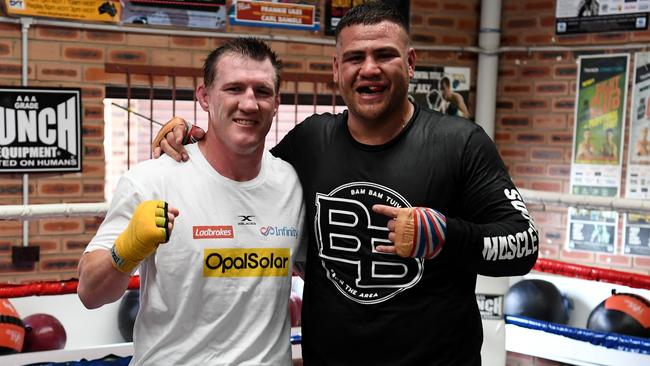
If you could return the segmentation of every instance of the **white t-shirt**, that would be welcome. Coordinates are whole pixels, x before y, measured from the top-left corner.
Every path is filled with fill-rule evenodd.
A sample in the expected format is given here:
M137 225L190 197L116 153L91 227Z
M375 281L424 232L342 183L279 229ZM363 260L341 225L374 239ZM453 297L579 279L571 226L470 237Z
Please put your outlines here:
M237 182L219 175L208 163L196 144L186 146L190 159L187 163L178 163L167 156L140 163L121 178L105 219L85 251L111 248L116 238L126 227L136 206L144 200L161 199L179 210L169 242L162 245L140 265L141 294L140 311L135 322L134 337L135 353L131 365L291 365L290 320L288 309L293 263L303 236L304 212L302 189L295 172L289 164L264 152L260 174L255 179L244 182Z

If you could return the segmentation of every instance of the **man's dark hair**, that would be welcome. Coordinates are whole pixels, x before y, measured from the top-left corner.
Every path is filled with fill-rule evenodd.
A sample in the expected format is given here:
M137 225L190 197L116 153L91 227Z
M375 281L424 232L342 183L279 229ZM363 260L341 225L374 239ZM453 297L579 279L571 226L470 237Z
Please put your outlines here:
M280 81L280 75L282 67L282 63L278 58L276 53L264 42L257 38L251 37L241 37L229 40L225 43L212 51L206 59L203 66L204 84L206 88L211 87L216 77L216 66L222 56L229 54L243 56L258 61L263 61L269 59L275 71L275 91L279 91Z
M361 4L350 9L341 19L336 27L335 36L336 40L338 40L340 32L345 28L355 25L374 25L386 21L394 23L402 27L408 35L408 23L396 7L385 1L377 0L373 0Z
M451 83L449 77L444 76L440 81L441 86L443 85L447 88L451 90Z

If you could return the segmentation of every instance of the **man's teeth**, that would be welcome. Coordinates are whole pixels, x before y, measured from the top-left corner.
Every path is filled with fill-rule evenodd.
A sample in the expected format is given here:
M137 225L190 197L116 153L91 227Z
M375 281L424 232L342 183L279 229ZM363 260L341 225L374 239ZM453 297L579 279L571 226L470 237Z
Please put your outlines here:
M251 125L255 124L255 121L252 120L238 119L233 120L238 124L247 125Z

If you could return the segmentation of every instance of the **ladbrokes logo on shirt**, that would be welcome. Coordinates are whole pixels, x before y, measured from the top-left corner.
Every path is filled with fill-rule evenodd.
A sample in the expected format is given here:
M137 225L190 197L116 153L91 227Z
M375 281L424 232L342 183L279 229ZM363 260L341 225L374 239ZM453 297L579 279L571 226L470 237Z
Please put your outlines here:
M208 239L229 238L233 238L233 226L193 226L192 230L193 238L196 239Z
M204 277L270 277L287 276L289 273L290 248L210 248L204 250L204 262L203 273Z

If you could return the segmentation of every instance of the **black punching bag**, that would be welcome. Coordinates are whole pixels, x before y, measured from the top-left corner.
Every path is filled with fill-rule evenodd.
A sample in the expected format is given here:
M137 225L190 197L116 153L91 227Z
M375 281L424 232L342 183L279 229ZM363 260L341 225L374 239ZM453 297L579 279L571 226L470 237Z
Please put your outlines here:
M127 291L120 302L118 313L118 327L121 334L125 341L129 342L133 342L133 329L135 321L139 308L139 290L134 290L132 291Z
M508 291L505 297L504 306L504 314L509 315L520 316L532 318L548 322L563 324L567 324L569 317L569 311L571 307L570 301L564 297L553 283L547 281L536 279L523 280L513 285Z

